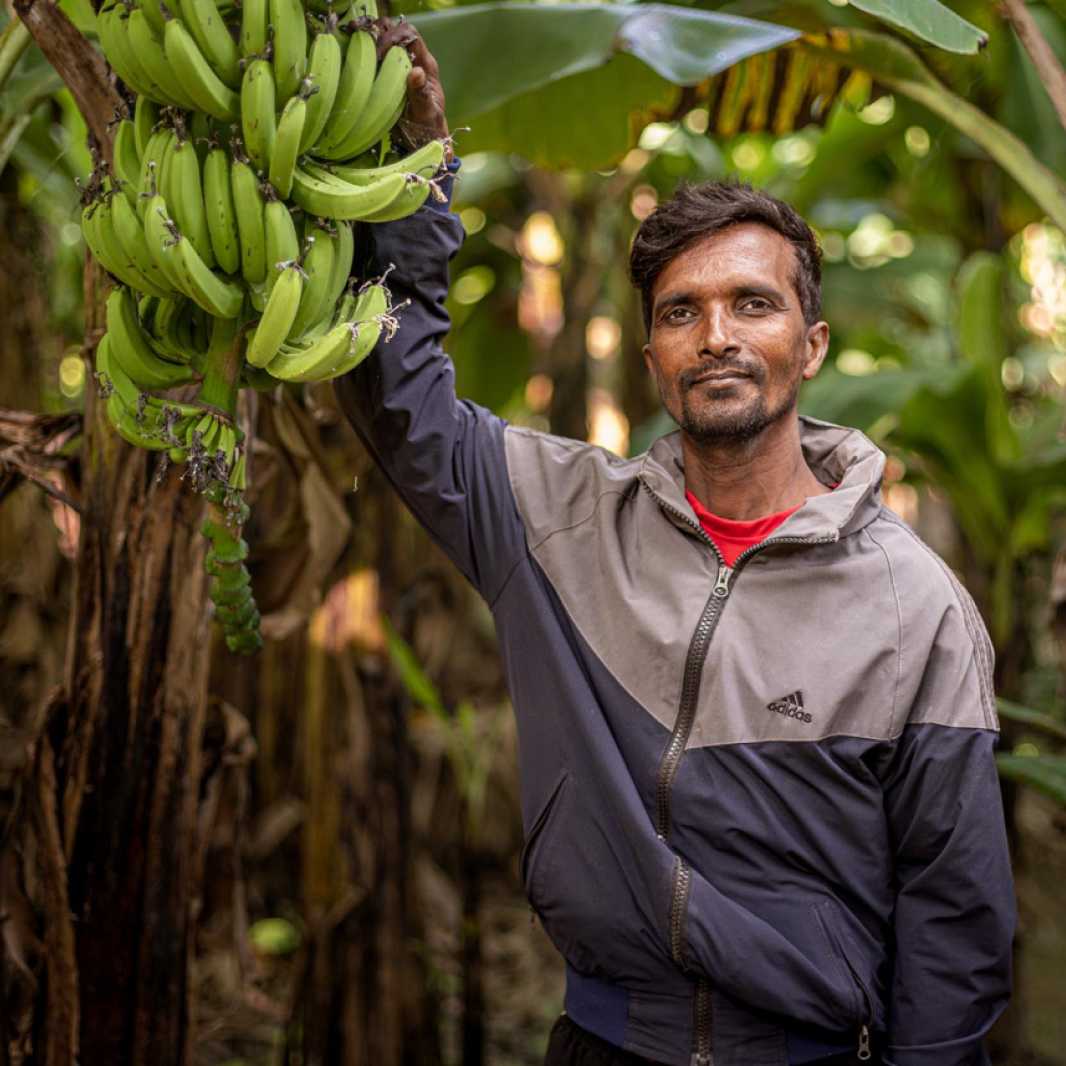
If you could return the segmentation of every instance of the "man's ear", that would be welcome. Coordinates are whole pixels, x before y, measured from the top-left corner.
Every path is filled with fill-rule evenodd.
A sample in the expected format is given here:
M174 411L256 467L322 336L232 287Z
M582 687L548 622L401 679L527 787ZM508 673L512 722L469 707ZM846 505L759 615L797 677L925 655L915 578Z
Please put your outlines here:
M816 376L827 354L829 345L829 325L824 321L820 321L807 328L803 376L804 380L809 380Z
M642 347L642 352L646 368L651 375L655 378L656 370L655 358L649 342Z

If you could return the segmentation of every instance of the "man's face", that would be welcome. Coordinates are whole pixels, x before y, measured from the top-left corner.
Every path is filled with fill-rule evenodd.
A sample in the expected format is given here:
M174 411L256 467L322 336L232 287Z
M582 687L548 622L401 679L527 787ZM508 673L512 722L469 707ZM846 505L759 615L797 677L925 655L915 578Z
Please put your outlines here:
M657 279L652 292L651 332L643 353L649 370L655 376L664 406L686 434L699 443L749 440L794 411L801 381L816 375L828 348L828 326L823 321L807 327L793 281L797 262L792 244L774 230L758 223L739 223L702 240L672 260Z

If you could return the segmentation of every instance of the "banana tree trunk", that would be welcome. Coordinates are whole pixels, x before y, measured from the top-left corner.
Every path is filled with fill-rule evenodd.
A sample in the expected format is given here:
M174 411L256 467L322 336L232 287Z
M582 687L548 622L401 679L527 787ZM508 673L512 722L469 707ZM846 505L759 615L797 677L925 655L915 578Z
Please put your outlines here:
M49 1066L187 1066L191 1053L190 958L199 886L195 882L200 749L207 694L209 636L202 540L197 531L203 502L182 484L175 471L157 478L155 459L122 443L107 424L92 388L88 387L81 466L81 522L64 682L48 704L36 748L31 804L44 944L44 971L33 1013L33 1062ZM120 100L101 58L55 4L21 0L17 11L39 47L69 85L101 153L110 155L108 124ZM102 301L106 287L94 264L88 263L85 284L86 355L90 355L103 331Z
M152 457L121 442L106 423L99 403L90 391L86 405L82 495L83 511L64 686L52 701L37 753L37 833L47 888L44 908L47 980L42 984L34 1044L45 1066L90 1066L120 1062L135 1066L186 1066L190 1053L189 963L199 886L195 882L200 750L207 695L210 637L203 566L204 542L197 530L203 502L183 485L174 470L157 478ZM97 272L88 266L85 304L89 336L99 335L100 296Z

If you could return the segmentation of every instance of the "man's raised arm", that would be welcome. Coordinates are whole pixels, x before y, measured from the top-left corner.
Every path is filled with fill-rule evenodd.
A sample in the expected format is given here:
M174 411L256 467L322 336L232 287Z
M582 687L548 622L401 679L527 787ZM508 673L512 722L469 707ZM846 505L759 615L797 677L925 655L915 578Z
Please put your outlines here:
M508 479L503 443L504 423L491 412L455 397L453 366L440 345L451 324L444 306L448 288L448 264L461 245L464 233L458 217L432 199L415 214L399 221L363 226L359 232L364 241L362 252L370 276L386 273L394 303L410 302L398 312L399 328L390 341L381 340L370 357L335 386L342 408L372 455L414 514L491 604L526 547ZM400 127L413 146L448 133L436 63L410 24L401 23L390 26L379 40L379 51L398 43L407 46L415 64L408 82L408 108ZM450 194L450 175L443 184Z

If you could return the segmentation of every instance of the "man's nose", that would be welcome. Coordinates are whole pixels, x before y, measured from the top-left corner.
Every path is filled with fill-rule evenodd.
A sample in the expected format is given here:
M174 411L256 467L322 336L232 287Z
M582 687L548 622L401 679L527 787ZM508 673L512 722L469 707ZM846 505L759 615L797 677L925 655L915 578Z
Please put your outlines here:
M729 357L738 353L740 349L735 333L735 325L726 308L714 307L707 312L706 325L703 336L700 354L716 358Z

